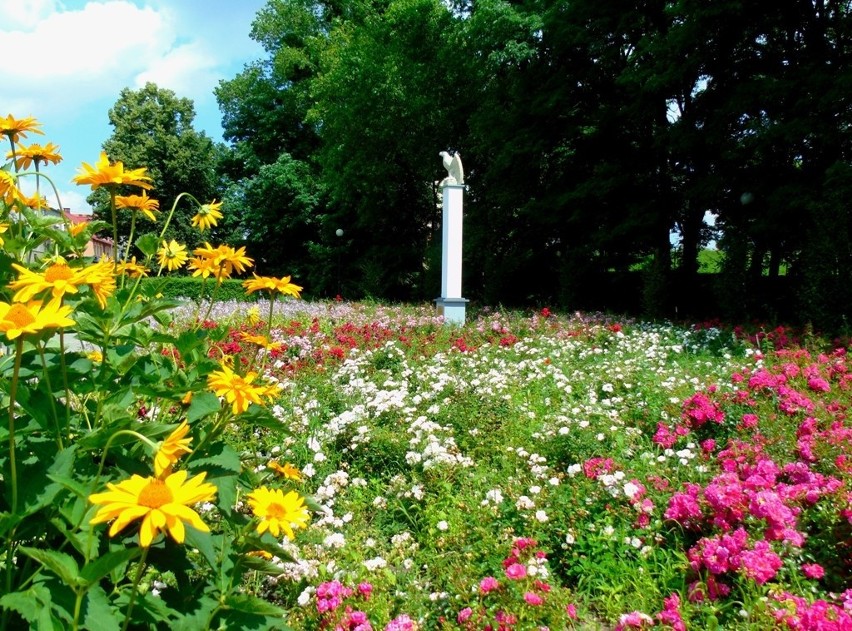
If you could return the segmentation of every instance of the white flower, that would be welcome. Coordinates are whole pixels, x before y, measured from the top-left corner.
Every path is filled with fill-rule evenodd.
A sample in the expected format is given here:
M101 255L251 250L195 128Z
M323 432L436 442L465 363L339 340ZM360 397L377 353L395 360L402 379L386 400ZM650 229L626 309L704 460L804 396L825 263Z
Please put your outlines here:
M449 526L447 522L447 521L442 520L437 523L436 526L437 529L442 532L448 530Z
M304 607L308 605L311 601L311 597L314 591L313 587L309 586L301 592L298 597L297 602L299 606Z
M639 487L633 482L629 482L624 485L623 490L625 496L632 499L639 491Z
M535 519L540 522L543 523L547 522L549 518L544 510L538 510L535 514Z
M535 508L535 504L529 497L525 496L520 496L516 502L516 507L520 510L530 510Z

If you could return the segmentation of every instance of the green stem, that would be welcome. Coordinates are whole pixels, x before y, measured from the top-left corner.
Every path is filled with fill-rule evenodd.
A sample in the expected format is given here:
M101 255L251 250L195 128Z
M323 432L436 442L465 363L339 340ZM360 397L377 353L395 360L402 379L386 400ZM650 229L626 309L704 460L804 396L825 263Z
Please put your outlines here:
M62 438L62 433L59 422L58 414L53 394L53 389L49 375L43 344L38 344L37 346L43 369L43 374L48 390L48 396L55 427L57 445L60 450L64 449Z
M209 317L212 311L213 306L215 303L215 298L216 298L222 283L220 278L217 278L217 282L211 294L209 305L206 311L204 317L200 321L196 321L195 325L196 329L201 326L201 323L205 322Z
M23 341L21 337L17 337L15 341L16 356L14 365L12 382L10 388L9 417L9 450L11 493L11 506L13 515L17 513L18 494L17 481L16 453L15 440L15 418L14 411L16 399L18 383L23 351ZM11 558L7 558L7 563L11 563Z
M60 329L59 335L60 347L60 362L63 379L63 383L65 394L65 405L66 427L69 439L71 438L71 423L70 419L71 403L71 393L68 380L68 375L65 355L64 330Z
M113 234L114 260L117 260L118 254L118 240L117 221L116 200L116 186L109 186L110 196L110 206Z
M129 253L132 246L135 229L137 211L133 211L131 214L131 225L129 238L127 246L125 249L123 260L122 262L126 264L129 258ZM126 277L125 275L122 275L120 288L123 289L125 285Z
M133 583L127 610L123 625L121 631L126 631L129 625L133 608L134 607L138 591L138 587L145 568L149 548L145 547L139 561Z
M86 593L86 590L78 588L75 589L76 596L75 601L73 618L72 625L72 631L77 631L79 627L79 618L81 610L82 601Z

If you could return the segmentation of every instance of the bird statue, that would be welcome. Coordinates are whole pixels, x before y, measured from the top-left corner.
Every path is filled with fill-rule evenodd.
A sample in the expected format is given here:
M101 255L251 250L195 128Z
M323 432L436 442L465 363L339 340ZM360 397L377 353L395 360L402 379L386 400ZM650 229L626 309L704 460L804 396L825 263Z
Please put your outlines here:
M464 173L460 155L457 151L452 157L446 150L439 153L442 159L443 165L448 173L448 177L441 181L440 185L462 185L464 182Z

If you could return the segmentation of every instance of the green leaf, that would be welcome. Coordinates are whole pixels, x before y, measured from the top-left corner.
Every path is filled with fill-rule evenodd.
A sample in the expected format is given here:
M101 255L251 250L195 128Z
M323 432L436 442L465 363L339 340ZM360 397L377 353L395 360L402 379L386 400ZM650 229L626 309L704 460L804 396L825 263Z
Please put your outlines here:
M219 411L221 406L218 397L211 392L201 392L193 395L187 414L187 420L190 424L195 421L210 415Z
M136 242L136 245L143 254L147 256L153 256L156 254L159 244L159 240L157 235L153 233L148 233L139 237Z
M67 554L61 552L28 547L29 546L20 546L19 551L37 561L58 576L64 582L69 586L84 586L86 581L82 579L79 573L79 568L74 558Z
M107 594L100 586L94 585L88 591L84 600L83 607L83 625L87 628L93 631L118 631L120 628L120 621L123 620L123 614L110 604Z
M90 584L95 583L110 572L115 568L139 556L140 552L140 548L124 548L109 552L101 556L96 560L84 566L79 575Z
M240 417L241 422L246 423L254 427L263 427L278 432L287 432L288 426L274 416L270 410L265 407L254 404L251 404L246 412L243 413Z
M218 571L219 561L219 557L214 545L214 539L218 541L223 537L220 535L213 535L199 531L189 526L186 530L185 544L189 547L197 549L213 571Z
M273 616L283 618L286 614L285 610L265 600L249 594L230 594L224 598L224 606L232 610L244 613L255 614L263 616Z
M3 595L0 599L0 605L5 609L14 611L21 615L25 620L31 623L36 621L42 608L49 605L50 601L50 595L48 590L42 585L34 585L24 592L16 592Z

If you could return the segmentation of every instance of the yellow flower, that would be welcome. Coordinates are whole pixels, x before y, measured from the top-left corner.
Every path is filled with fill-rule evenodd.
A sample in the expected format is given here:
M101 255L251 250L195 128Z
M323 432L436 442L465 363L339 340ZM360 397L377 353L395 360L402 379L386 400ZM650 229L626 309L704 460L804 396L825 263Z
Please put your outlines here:
M116 291L115 266L114 262L108 258L102 258L99 262L91 266L87 270L86 281L96 298L102 310L106 307L106 301L108 297L113 295Z
M13 263L12 267L19 272L18 280L9 284L9 288L16 291L13 297L14 302L26 302L32 299L38 294L50 290L52 298L59 299L66 294L73 294L78 292L77 287L87 282L88 271L84 269L71 268L63 261L51 264L43 274L32 271L25 267Z
M7 171L0 169L0 198L5 202L7 206L11 206L17 201L23 201L25 198L17 186L17 179Z
M71 236L75 237L82 233L88 226L90 222L86 221L82 221L78 223L72 224L69 228L69 232Z
M148 197L147 193L143 191L141 195L116 196L115 200L116 204L116 208L139 211L147 218L156 223L157 219L154 213L159 211L159 201Z
M268 462L267 467L283 477L290 480L301 481L302 475L299 469L290 463L286 463L282 466L275 460Z
M302 497L293 490L284 495L280 489L271 490L263 486L248 494L249 505L253 512L260 520L256 530L260 534L268 531L275 537L279 537L282 531L290 540L294 538L293 528L305 528L309 519L309 514Z
M188 268L193 271L193 277L201 276L206 279L212 274L215 274L217 270L214 262L212 259L201 257L193 257L188 264Z
M37 300L27 304L19 303L9 304L0 302L0 332L5 333L8 339L12 340L22 335L37 333L46 329L58 328L75 325L75 321L68 317L72 311L71 306L61 306L59 300L53 300L46 305Z
M182 404L187 406L191 404L193 396L193 392L188 390L182 398L181 401Z
M266 336L253 334L246 332L240 332L240 339L243 341L254 344L267 350L279 350L284 345L280 342L270 342Z
M27 147L19 145L15 152L9 151L6 158L16 158L16 165L19 170L28 170L34 163L37 170L40 164L50 162L57 165L63 158L58 152L60 147L52 143L48 142L44 147L38 144L33 144Z
M251 403L262 405L262 397L272 398L274 391L267 385L253 385L258 376L256 372L250 371L243 377L235 373L226 364L220 364L222 370L212 372L208 377L208 386L217 396L224 397L228 403L232 405L232 410L235 415L245 412Z
M201 205L197 214L191 219L192 225L202 231L206 230L217 225L217 221L223 217L220 211L222 203L214 200L208 204Z
M259 307L256 305L250 308L247 312L246 317L248 322L250 326L256 326L260 321L260 314Z
M0 234L6 233L10 226L9 224L4 222L0 222ZM0 238L0 246L3 246L5 242L3 238L1 236Z
M296 298L300 298L300 293L303 288L290 282L291 277L287 276L280 278L261 276L253 274L254 278L243 281L243 285L246 289L247 294L262 290L279 293L292 296Z
M132 278L137 278L148 275L148 270L144 265L137 263L136 257L132 256L130 261L121 262L116 265L116 273L126 275Z
M185 419L160 445L154 460L154 466L155 474L159 479L169 474L174 463L179 459L181 455L190 453L189 445L193 437L185 438L189 431L189 427Z
M13 143L17 143L20 138L24 138L30 132L43 135L43 132L39 129L40 125L35 118L31 117L16 119L10 114L5 117L0 116L0 134L8 136Z
M161 268L166 267L170 272L178 269L184 265L188 258L186 246L179 244L174 240L170 242L163 241L161 247L158 251L158 260Z
M236 250L229 245L223 245L213 248L209 243L205 243L205 247L195 249L193 253L198 257L211 260L215 270L214 274L219 281L230 277L235 269L240 274L248 267L253 266L253 259L245 255L245 247L241 247Z
M85 356L89 359L95 363L101 363L103 360L103 355L101 351L97 350L86 351Z
M109 491L93 494L89 498L89 502L101 506L96 515L89 523L93 525L114 520L108 532L109 536L114 536L133 521L142 518L139 534L139 544L146 549L161 531L166 531L178 543L183 543L185 536L185 523L202 532L209 532L209 528L190 506L199 502L211 501L216 495L216 486L203 481L207 473L200 473L187 482L187 472L183 470L174 473L163 479L135 475L116 484L107 483Z
M146 168L131 169L126 171L122 162L118 161L111 165L105 152L102 152L94 167L85 162L80 169L80 173L72 178L75 183L81 185L89 184L93 191L101 186L122 185L138 186L144 189L151 189L152 185L148 182L153 178L145 174Z
M30 209L39 211L49 209L49 205L47 199L42 195L33 194L31 197L23 194L20 195L20 202L26 207Z

